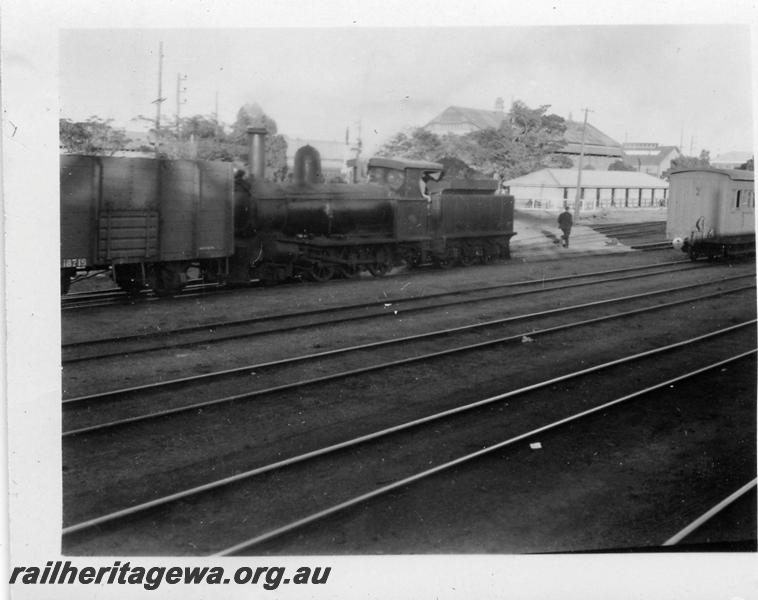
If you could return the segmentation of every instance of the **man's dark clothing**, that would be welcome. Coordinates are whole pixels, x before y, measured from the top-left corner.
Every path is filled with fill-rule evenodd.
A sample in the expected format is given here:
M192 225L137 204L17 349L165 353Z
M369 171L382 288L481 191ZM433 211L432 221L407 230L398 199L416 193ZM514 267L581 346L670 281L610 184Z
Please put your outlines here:
M567 210L559 214L558 221L559 227L563 233L562 237L564 241L563 243L564 247L568 247L569 243L569 238L571 231L573 223L573 219L571 213Z

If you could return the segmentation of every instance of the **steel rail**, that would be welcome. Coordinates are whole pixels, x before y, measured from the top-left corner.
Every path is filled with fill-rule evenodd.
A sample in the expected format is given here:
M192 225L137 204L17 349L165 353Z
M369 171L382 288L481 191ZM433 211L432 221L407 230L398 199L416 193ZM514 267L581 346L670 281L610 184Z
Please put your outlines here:
M748 492L758 484L758 478L755 478L719 502L669 539L662 544L664 546L674 546L695 531L712 518Z
M690 284L671 288L596 301L554 309L519 315L430 332L389 339L315 353L256 364L149 384L113 390L107 392L69 398L62 401L63 408L67 408L75 404L113 400L114 397L148 391L154 391L191 383L204 382L223 377L251 371L259 372L264 369L299 363L354 352L427 339L541 317L557 315L574 311L638 299L652 297L702 286L704 284ZM491 345L519 339L526 335L530 336L553 332L557 330L669 307L685 303L753 289L753 285L734 288L665 303L592 319L541 330L537 330L484 342L483 346ZM447 350L412 358L412 360L421 360L451 352ZM384 368L384 363L363 368L360 372ZM477 344L473 346L465 346L452 351L465 351L482 346ZM744 278L753 276L744 275L726 279L719 282ZM326 376L315 381L328 380L334 376ZM401 363L394 361L386 366L394 366ZM343 377L355 373L347 371ZM280 386L273 390L288 389ZM258 394L268 390L260 390ZM193 405L199 407L204 405Z
M756 353L757 348L743 353L635 392L537 428L416 474L402 479L305 517L234 545L211 555L214 556L227 556L290 532L334 514L395 490L506 447L533 437L544 432L552 430L628 401L672 385L683 380L743 358Z
M541 389L566 381L667 352L732 332L756 323L756 319L711 332L651 350L631 355L569 373L494 396L429 415L341 442L316 450L305 453L172 494L63 528L62 535L68 535L134 515L142 512L259 475L299 463L337 451L445 418ZM654 390L665 386L684 378L680 376L655 386ZM697 371L705 371L723 363L718 363ZM752 350L738 356L742 357L756 351ZM619 401L615 401L602 406L610 406ZM582 415L591 413L585 410Z
M434 299L449 296L464 295L506 288L551 283L579 278L596 277L609 274L643 270L663 266L681 265L686 268L661 270L648 274L637 275L629 278L636 278L709 267L709 265L699 266L688 260L681 260L642 266L628 267L621 269L609 270L515 282L409 297L384 298L376 301L341 306L321 308L291 313L267 315L234 321L220 321L171 330L165 330L104 339L94 339L62 344L62 349L74 348L82 346L143 340L224 328L248 325L261 322L308 317L324 314L369 308L380 308L388 304L396 304ZM582 282L574 285L546 288L546 291L563 289L588 285L599 282ZM610 278L601 282L621 280L626 278ZM73 362L84 359L71 359L65 362ZM540 290L523 292L528 294L545 289ZM272 332L283 331L287 329L276 329ZM445 303L436 306L447 307Z

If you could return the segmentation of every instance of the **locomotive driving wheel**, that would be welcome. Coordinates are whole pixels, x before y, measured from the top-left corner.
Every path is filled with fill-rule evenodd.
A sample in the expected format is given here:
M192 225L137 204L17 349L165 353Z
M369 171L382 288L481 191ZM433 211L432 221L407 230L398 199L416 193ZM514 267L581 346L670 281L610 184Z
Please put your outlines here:
M374 263L368 265L368 269L372 276L377 277L382 277L389 273L392 267L392 261L390 252L385 248L378 248L374 254Z
M372 276L377 277L382 277L386 275L391 270L391 266L386 263L377 263L368 266L368 269Z
M306 271L307 277L313 281L318 282L324 282L329 280L335 275L335 269L334 265L320 262L315 262Z
M337 270L339 275L347 279L353 279L360 276L361 268L358 263L359 259L359 255L357 251L351 249L350 251L344 252L342 258L343 262L338 265Z

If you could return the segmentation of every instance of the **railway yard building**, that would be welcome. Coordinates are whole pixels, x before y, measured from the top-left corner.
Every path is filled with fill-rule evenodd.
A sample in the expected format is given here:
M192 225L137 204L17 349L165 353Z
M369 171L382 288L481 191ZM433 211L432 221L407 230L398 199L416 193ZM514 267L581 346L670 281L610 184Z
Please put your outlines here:
M606 171L590 169L582 171L582 208L586 210L609 208L657 208L666 205L669 184L664 180L645 173L625 171ZM576 169L545 168L504 182L515 199L518 208L552 209L559 210L566 204L574 206L578 173Z

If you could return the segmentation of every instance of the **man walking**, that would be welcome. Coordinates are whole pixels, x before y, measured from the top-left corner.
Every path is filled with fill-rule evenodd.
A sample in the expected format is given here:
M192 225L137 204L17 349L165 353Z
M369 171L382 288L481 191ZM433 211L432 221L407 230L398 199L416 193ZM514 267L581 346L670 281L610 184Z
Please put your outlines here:
M558 218L558 224L563 233L562 237L563 241L563 246L567 248L569 245L569 238L571 231L573 223L573 218L566 205L564 208L564 212L561 213Z

